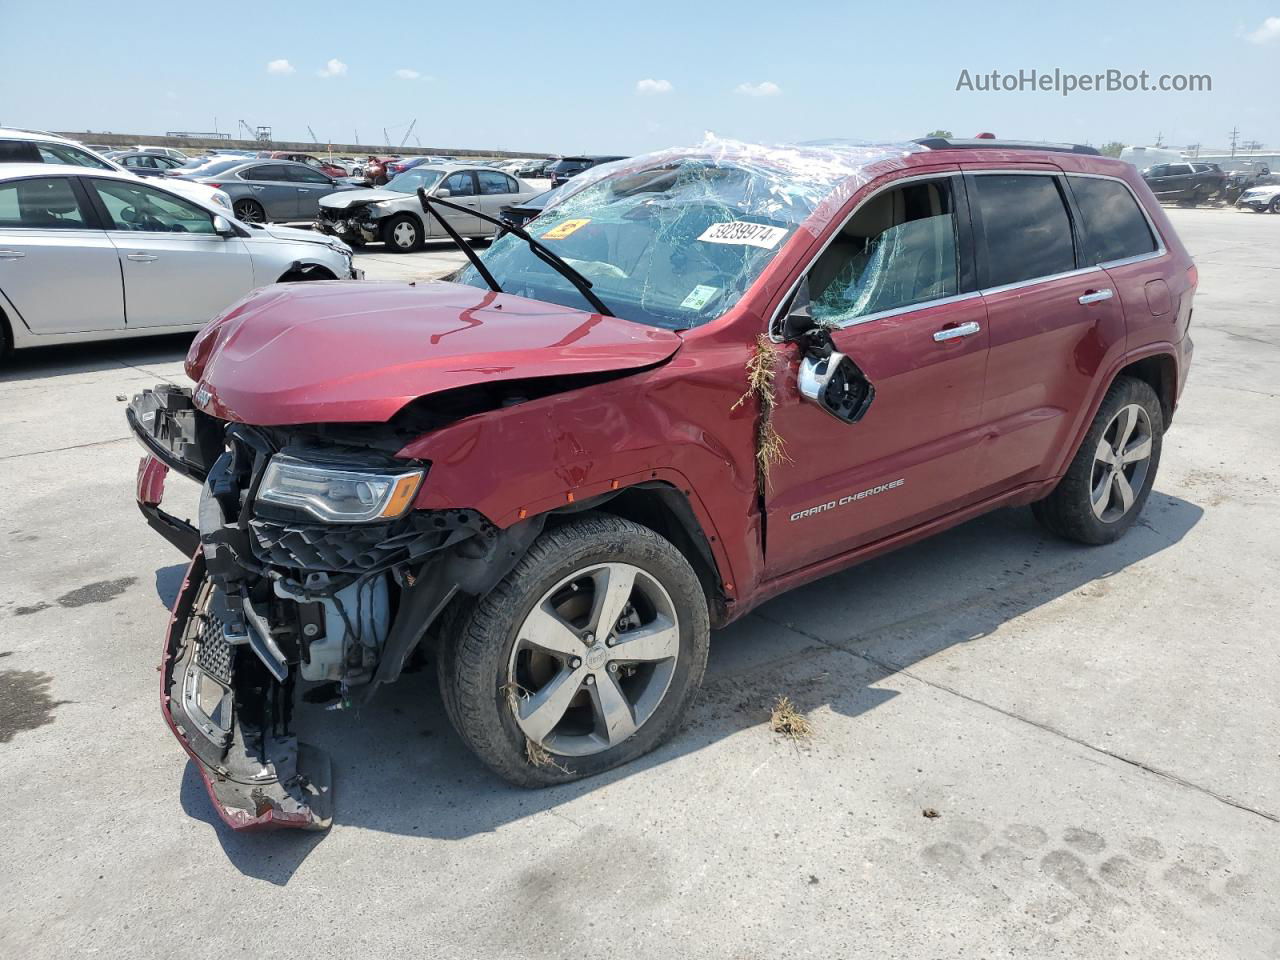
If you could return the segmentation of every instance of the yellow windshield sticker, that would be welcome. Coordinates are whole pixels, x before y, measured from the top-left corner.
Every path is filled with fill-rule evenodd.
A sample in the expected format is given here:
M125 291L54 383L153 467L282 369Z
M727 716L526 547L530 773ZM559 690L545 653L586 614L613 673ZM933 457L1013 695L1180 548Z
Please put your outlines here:
M542 239L562 239L572 234L590 222L590 218L583 218L581 219L569 219L557 225L542 235Z

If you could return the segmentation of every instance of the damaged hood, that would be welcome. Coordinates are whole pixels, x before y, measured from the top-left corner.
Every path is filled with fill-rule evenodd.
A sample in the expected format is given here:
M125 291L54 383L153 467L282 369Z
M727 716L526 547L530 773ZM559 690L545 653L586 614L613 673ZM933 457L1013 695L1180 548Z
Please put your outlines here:
M207 326L192 344L185 368L196 384L195 405L218 417L264 426L324 422L383 422L418 397L461 387L508 380L621 371L651 366L669 359L683 342L677 333L624 320L453 283L405 283L337 282L276 284L250 295Z
M407 199L416 199L414 195L382 189L357 189L338 192L326 196L320 199L320 205L325 208L334 209L346 209L353 206L382 201L403 201Z

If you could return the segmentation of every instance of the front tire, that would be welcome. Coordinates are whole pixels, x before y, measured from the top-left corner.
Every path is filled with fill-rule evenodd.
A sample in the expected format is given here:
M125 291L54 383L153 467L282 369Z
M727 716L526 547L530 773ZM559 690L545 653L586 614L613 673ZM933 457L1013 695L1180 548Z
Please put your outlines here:
M423 237L423 231L421 223L417 218L407 214L401 214L388 220L382 230L384 243L390 251L401 253L407 253L415 251L422 245Z
M608 515L589 515L544 531L513 570L489 593L448 620L439 663L439 679L445 707L458 734L486 765L509 782L530 788L568 782L605 771L647 754L672 736L700 684L710 641L706 597L689 562L672 544L648 528Z
M1153 388L1143 380L1121 376L1111 385L1084 439L1065 475L1049 496L1031 505L1034 515L1044 527L1063 538L1092 545L1114 542L1136 521L1152 489L1160 459L1164 426L1162 408Z

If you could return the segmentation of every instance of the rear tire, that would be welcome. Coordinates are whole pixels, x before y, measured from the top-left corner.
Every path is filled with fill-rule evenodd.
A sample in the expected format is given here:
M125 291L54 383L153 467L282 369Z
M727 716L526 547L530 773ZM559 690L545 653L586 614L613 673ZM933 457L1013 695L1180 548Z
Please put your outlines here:
M1122 375L1113 382L1066 473L1049 496L1030 506L1037 520L1050 531L1066 539L1094 546L1114 542L1136 521L1152 488L1160 460L1164 427L1162 409L1154 390L1144 381Z
M488 767L514 785L537 787L572 781L606 771L650 752L674 734L702 679L710 640L706 596L688 560L669 542L647 527L607 515L588 515L545 531L511 572L483 598L457 606L444 624L438 667L442 699L455 731Z
M414 216L407 214L400 214L388 220L382 228L383 241L388 249L398 253L409 253L421 248L423 241L423 231L421 222Z
M1267 208L1270 213L1276 214L1280 214L1280 194L1274 198L1268 208Z
M237 200L233 205L233 213L237 219L247 223L264 223L266 219L265 210L259 203L250 199Z

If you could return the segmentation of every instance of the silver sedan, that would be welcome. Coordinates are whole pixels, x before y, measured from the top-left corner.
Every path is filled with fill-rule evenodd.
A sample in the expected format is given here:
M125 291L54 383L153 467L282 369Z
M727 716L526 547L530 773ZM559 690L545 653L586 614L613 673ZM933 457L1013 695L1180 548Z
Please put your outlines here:
M222 190L230 196L235 217L247 223L308 221L318 216L320 199L337 192L357 189L354 185L343 183L306 164L291 161L227 158L196 169L195 176L187 178Z
M340 237L355 246L380 240L393 252L409 252L419 248L425 239L448 237L437 221L423 212L417 193L419 189L467 209L439 208L441 214L460 235L471 238L495 236L498 227L474 214L479 212L496 218L503 206L520 203L540 193L541 189L493 168L471 165L430 163L415 167L395 177L384 186L373 189L359 189L328 196L320 201L320 211L315 223L317 230Z

